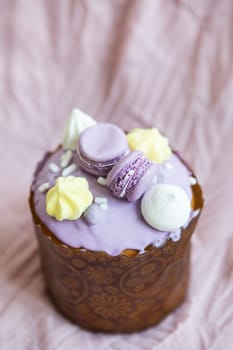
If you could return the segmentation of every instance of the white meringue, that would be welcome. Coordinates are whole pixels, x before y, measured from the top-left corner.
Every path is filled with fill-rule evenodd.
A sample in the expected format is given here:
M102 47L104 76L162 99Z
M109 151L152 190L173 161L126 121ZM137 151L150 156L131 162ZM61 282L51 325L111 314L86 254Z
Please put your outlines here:
M64 149L71 150L76 150L79 136L85 129L97 123L96 122L95 120L85 113L78 109L73 109L73 110L67 123L66 126L62 142L62 146Z
M141 203L141 211L144 218L147 223L154 228L161 231L175 231L182 227L187 221L190 215L191 209L191 205L190 200L188 196L184 190L180 187L174 185L162 184L157 184L150 189L143 197Z

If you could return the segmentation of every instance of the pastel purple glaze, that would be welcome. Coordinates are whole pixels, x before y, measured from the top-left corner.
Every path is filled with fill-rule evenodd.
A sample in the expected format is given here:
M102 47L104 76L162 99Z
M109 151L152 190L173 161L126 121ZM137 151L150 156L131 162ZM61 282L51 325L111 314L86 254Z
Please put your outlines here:
M88 128L80 135L78 145L78 155L80 162L81 167L87 172L99 176L106 176L113 166L125 155L128 150L128 146L126 136L124 132L120 128L115 125L108 123L98 123Z
M114 197L108 188L97 183L96 177L87 173L82 169L76 152L74 152L72 162L77 165L77 170L71 175L84 177L88 180L89 186L94 197L106 197L108 201L108 210L102 212L104 214L99 216L99 222L94 225L88 223L85 217L72 221L66 220L59 222L53 217L47 215L45 202L46 194L39 192L38 188L42 183L49 182L53 187L56 177L61 176L61 172L54 174L48 169L48 164L52 162L59 165L61 156L64 151L60 148L50 156L47 154L44 159L39 165L36 172L32 186L32 190L34 194L35 211L41 220L54 234L57 238L69 246L74 247L82 247L94 251L104 251L113 256L117 255L125 249L136 249L143 253L145 247L156 242L166 242L169 233L156 230L150 227L144 220L141 214L140 207L140 199L136 202L131 202ZM189 181L190 171L174 152L170 159L173 169L169 170L160 164L158 172L158 181L164 183L173 184L182 187L187 193L191 201L192 193Z
M129 153L123 158L114 166L110 172L107 177L107 184L109 188L114 195L119 198L126 198L130 201L135 201L139 199L145 192L151 184L156 174L157 170L156 165L144 156L143 152L138 151L134 151Z

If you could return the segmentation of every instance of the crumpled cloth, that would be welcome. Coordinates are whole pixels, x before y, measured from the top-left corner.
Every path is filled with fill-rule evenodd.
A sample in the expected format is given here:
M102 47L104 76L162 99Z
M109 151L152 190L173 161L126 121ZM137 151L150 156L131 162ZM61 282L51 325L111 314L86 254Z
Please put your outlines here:
M19 0L1 0L0 5L0 148L1 155L0 208L1 217L0 224L1 239L0 246L0 349L35 349L52 350L72 349L133 350L137 349L164 350L188 349L229 350L233 347L233 219L232 211L233 163L233 20L233 2L229 0L166 0L73 0L42 1ZM79 328L64 318L54 307L47 295L41 269L36 239L34 234L27 200L33 172L37 163L47 149L53 149L60 141L66 120L73 107L78 107L100 121L114 122L126 130L136 127L156 126L168 136L173 147L181 153L194 169L203 187L206 203L197 230L192 239L191 276L189 292L185 303L157 326L140 333L125 335L94 334Z

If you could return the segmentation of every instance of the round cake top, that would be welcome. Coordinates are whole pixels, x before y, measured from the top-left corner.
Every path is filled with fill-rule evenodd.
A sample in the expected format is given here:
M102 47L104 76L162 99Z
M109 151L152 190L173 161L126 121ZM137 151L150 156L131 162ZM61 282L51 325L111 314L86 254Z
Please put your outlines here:
M123 131L118 127L112 124L108 123L97 123L97 124L88 128L81 134L79 138L79 142L78 146L80 155L85 158L92 161L97 162L105 162L113 160L123 155L128 149L127 140L125 135Z

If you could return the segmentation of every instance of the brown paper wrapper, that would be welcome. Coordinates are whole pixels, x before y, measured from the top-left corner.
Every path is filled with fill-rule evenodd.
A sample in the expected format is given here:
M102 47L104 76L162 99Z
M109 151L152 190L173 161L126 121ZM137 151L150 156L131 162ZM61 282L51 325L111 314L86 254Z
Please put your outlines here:
M94 252L83 249L68 247L56 238L44 225L35 214L33 202L33 193L31 193L30 204L40 251L43 269L49 292L58 309L68 318L80 326L94 331L115 332L131 332L140 330L158 323L170 312L181 304L186 296L189 278L190 260L190 239L197 223L200 213L190 223L182 232L182 237L177 243L170 240L161 248L149 247L144 253L140 254L132 250L126 250L117 256L113 257L104 252ZM193 187L193 209L201 209L203 205L201 189L198 184Z

